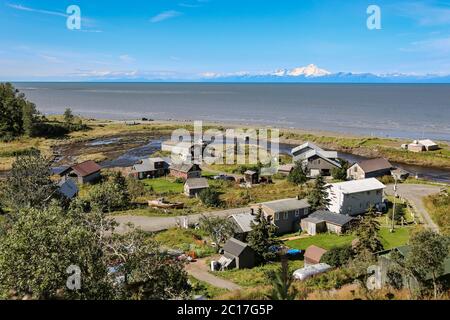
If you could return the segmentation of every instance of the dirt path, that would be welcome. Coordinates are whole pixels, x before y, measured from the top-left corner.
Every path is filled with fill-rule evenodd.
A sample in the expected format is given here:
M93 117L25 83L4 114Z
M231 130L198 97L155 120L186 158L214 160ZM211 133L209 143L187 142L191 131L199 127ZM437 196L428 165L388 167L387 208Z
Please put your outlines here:
M397 187L397 192L399 196L405 199L412 205L415 210L420 216L426 227L436 232L439 232L439 228L434 222L427 211L423 202L423 198L433 194L439 193L442 187L430 185L416 184L399 184ZM385 190L388 195L394 195L393 185L388 185Z
M126 225L130 223L134 225L135 227L147 232L154 232L166 230L177 226L177 222L181 217L174 216L162 217L153 217L139 216L126 215L122 216L115 216L114 219L119 225L116 230L119 233L124 233L131 229ZM230 209L203 213L204 215L209 216L214 216L227 217L233 214L241 213L245 212L249 212L250 208L237 208L233 209ZM203 214L187 215L189 223L197 223Z
M200 259L196 261L188 264L184 267L188 274L201 281L207 282L209 284L216 287L232 291L242 289L239 285L227 280L216 276L209 272L209 267L206 262L206 259Z

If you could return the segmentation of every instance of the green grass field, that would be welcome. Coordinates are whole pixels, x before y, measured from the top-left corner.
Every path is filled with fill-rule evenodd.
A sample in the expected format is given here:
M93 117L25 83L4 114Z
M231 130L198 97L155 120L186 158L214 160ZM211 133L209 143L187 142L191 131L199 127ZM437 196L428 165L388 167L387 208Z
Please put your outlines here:
M288 241L284 242L288 247L296 249L304 250L311 245L315 245L325 249L330 249L334 247L337 247L351 244L351 243L355 236L351 235L339 235L331 233L325 233L305 238Z
M146 187L151 188L154 192L159 194L174 193L179 193L183 192L183 183L177 182L175 182L175 180L171 178L157 178L155 179L148 179L142 180Z
M401 246L407 244L412 230L412 227L395 228L394 232L392 233L390 232L390 228L385 227L380 230L379 234L381 238L384 249L390 249Z
M243 287L254 287L260 285L265 285L269 284L269 282L266 274L268 271L275 270L280 267L280 263L270 263L250 269L237 269L215 272L214 271L214 275L220 276L233 282ZM303 267L303 261L299 260L289 261L289 267L292 272L298 269Z

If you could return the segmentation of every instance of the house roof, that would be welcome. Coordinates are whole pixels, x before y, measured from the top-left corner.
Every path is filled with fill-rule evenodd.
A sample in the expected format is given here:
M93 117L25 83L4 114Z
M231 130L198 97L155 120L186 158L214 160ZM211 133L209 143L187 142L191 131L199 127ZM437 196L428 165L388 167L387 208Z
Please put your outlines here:
M304 257L315 261L320 262L321 257L328 251L324 249L316 246L314 245L310 245L306 250L304 254Z
M230 216L230 220L231 218L236 224L238 226L239 232L246 233L251 231L252 230L251 225L252 222L256 224L255 220L255 216L249 213L240 213L238 214L234 214Z
M202 189L210 187L206 178L189 178L188 180L187 178L185 185L186 185L190 188L188 189Z
M248 170L243 173L246 175L253 175L257 173L256 171Z
M166 160L162 158L158 157L155 158L149 158L143 159L138 163L133 166L134 171L139 172L145 172L157 170L155 168L155 163L164 162L166 167L168 164Z
M437 146L437 144L433 141L429 139L425 139L423 140L419 140L418 143L426 147L435 146Z
M347 194L362 192L374 190L384 189L386 186L375 178L369 178L367 179L355 180L331 184L332 189L339 189L342 193Z
M330 212L330 211L323 210L319 210L309 215L309 218L314 218L320 220L339 226L343 226L352 221L354 219L351 217L346 215L335 213Z
M224 252L230 254L234 256L239 256L248 246L248 244L238 240L234 238L230 238L225 244L223 248Z
M82 177L85 177L97 172L101 170L101 166L96 163L96 162L92 160L88 160L88 161L83 162L72 166L67 168L58 174L63 175L69 171L72 170L78 175Z
M283 164L285 165L281 165L278 167L278 171L283 171L288 172L292 171L295 165L293 164Z
M188 173L194 166L194 164L190 163L185 163L175 164L175 163L170 165L170 170L173 170L185 173Z
M303 199L299 200L295 198L291 198L293 199L284 199L267 202L261 203L261 206L266 207L270 209L275 212L281 212L294 210L298 209L302 209L310 207L309 202L305 199Z
M72 199L78 192L78 188L74 181L73 181L70 179L66 180L62 180L58 183L59 191L60 193L69 199Z
M383 158L377 158L375 159L370 159L362 161L361 161L357 163L365 173L373 172L381 170L389 170L393 167L391 163L387 160Z
M327 151L321 148L315 144L309 141L305 143L304 144L292 149L291 152L295 159L307 159L315 155L319 155L325 159L336 159L338 156L336 151Z

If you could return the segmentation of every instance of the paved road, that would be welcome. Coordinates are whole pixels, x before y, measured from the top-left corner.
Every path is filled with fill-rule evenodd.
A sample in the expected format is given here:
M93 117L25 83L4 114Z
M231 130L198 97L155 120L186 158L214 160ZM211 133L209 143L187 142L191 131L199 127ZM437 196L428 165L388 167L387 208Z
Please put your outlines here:
M433 194L440 193L441 187L437 186L417 184L398 184L397 187L397 192L399 196L407 200L415 209L420 216L427 227L436 232L440 232L438 226L434 223L426 209L423 202L423 198ZM394 195L393 185L388 185L385 191L389 195Z
M206 259L200 259L196 261L188 264L184 267L188 274L201 281L207 282L209 284L216 287L232 291L241 289L240 286L232 282L214 275L209 272L209 267L206 263Z
M126 225L130 223L134 225L135 227L147 232L155 232L169 229L177 226L177 222L181 217L177 216L163 217L153 217L139 216L126 215L122 216L114 216L115 221L119 223L119 225L116 230L116 232L121 233L126 233L130 228ZM202 213L207 216L215 216L226 217L238 213L249 212L250 208L239 208L235 209L231 209ZM189 223L194 223L198 222L202 214L196 214L194 215L189 215L188 218Z

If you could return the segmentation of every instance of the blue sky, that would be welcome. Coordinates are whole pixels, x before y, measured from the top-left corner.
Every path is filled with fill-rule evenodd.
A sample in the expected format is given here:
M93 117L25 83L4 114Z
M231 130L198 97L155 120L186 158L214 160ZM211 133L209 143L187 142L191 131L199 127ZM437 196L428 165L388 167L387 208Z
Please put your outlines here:
M0 80L74 80L131 78L191 79L207 72L222 73L271 71L282 68L288 69L312 63L332 72L413 73L431 73L450 74L450 0L421 1L407 0L276 0L162 0L130 1L83 0L79 1L51 0L28 1L24 0L0 0ZM66 26L66 8L70 5L79 5L82 16L82 30L69 30ZM381 8L382 30L370 30L366 27L367 7L373 3Z

